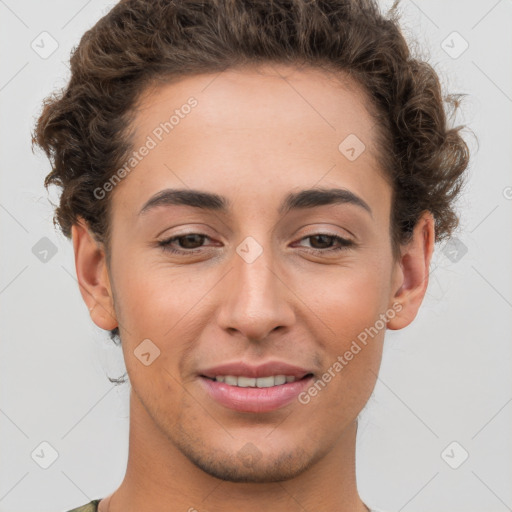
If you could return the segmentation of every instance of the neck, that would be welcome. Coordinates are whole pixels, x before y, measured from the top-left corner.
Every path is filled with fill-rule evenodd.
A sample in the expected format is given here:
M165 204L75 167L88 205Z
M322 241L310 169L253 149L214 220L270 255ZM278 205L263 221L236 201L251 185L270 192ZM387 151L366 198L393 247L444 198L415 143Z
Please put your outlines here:
M120 487L100 504L99 512L147 512L158 510L201 512L205 510L216 512L242 509L246 512L277 509L281 512L295 512L301 510L313 510L321 512L369 512L357 493L355 466L355 453L357 420L350 424L329 453L321 454L311 466L298 476L290 480L268 483L235 483L218 479L206 473L191 462L155 424L142 404L131 389L130 396L130 416L129 453L126 474Z

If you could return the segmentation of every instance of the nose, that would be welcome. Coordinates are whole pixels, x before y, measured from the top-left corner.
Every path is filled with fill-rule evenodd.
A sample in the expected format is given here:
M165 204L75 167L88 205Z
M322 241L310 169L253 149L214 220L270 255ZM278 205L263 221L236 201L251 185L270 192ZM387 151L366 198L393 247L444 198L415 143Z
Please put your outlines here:
M293 296L291 284L286 282L287 277L274 260L270 250L264 250L254 261L246 260L236 252L233 257L233 267L226 277L224 284L222 303L217 314L217 320L220 327L232 333L237 332L250 341L262 341L273 331L291 326L295 319L295 314L290 300Z

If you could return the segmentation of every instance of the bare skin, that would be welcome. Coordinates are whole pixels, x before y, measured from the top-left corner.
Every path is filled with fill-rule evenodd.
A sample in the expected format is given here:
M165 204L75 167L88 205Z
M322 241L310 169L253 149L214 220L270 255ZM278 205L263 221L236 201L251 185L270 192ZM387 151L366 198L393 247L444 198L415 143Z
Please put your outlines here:
M232 511L259 512L263 510L361 512L368 510L357 492L355 461L357 417L373 391L379 369L386 329L401 329L413 322L427 289L429 266L434 246L434 218L425 211L397 262L392 257L390 235L391 187L381 172L374 142L374 122L365 107L367 101L356 85L346 88L319 71L270 65L260 69L229 70L217 75L197 75L147 91L136 114L134 147L138 149L161 123L192 96L199 102L112 191L112 250L108 267L104 247L93 238L82 220L73 226L73 243L80 290L96 325L106 330L120 327L123 353L131 384L128 470L120 487L99 505L102 512L196 511ZM361 334L388 311L384 325L307 405L297 400L272 412L246 413L224 407L205 393L199 375L200 370L226 362L244 361L255 365L268 360L284 361L310 370L319 379ZM227 212L211 211L186 205L163 205L138 213L154 194L169 188L191 189L223 195L231 204ZM371 213L357 204L329 204L278 213L278 209L287 194L309 188L348 189L371 207ZM350 134L356 134L367 148L352 162L337 147ZM133 353L145 338L157 346L161 354L147 367ZM249 264L235 249L250 235L263 251ZM197 233L205 238L178 239L171 245L184 254L169 253L157 243L175 236ZM328 252L339 245L332 235L353 241L353 245ZM243 457L250 445L253 457Z

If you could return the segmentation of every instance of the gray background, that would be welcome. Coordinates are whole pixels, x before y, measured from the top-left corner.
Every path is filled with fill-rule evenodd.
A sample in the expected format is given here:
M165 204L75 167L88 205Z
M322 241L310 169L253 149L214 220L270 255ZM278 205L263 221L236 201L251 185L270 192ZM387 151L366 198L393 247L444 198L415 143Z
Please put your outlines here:
M407 37L413 36L430 54L430 61L440 75L445 92L469 93L454 123L467 124L479 139L479 147L468 131L465 136L472 152L469 183L458 205L463 221L450 246L437 245L427 295L417 319L406 330L387 332L384 359L375 392L361 417L357 449L357 473L360 495L368 504L388 511L497 512L512 510L512 374L510 370L512 349L512 214L512 31L512 1L403 1L402 27ZM124 371L121 350L112 344L107 335L91 322L76 281L72 245L52 226L52 209L42 181L50 169L48 161L30 148L30 133L44 97L67 82L69 52L82 36L114 3L97 0L63 0L48 2L0 0L0 152L1 156L0 219L1 258L0 273L0 512L63 511L109 494L120 484L126 467L128 435L128 385L115 387L106 376L119 377ZM48 464L53 450L42 443L49 443L59 457L45 470L41 449ZM470 456L456 469L450 468L460 463L465 452ZM54 246L55 254L41 252ZM470 47L459 55L466 40Z

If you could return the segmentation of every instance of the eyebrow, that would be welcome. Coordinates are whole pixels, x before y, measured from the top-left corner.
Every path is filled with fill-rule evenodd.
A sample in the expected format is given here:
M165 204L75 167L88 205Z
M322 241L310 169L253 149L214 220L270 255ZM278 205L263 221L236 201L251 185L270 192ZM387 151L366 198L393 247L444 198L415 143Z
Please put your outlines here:
M291 193L287 195L277 211L281 216L293 210L299 210L327 205L344 204L350 204L355 205L367 211L373 219L372 209L364 200L347 189L335 188L313 188ZM228 213L231 206L230 200L217 194L198 190L186 189L164 189L153 196L145 203L139 213L141 215L159 206L179 205L223 213Z

